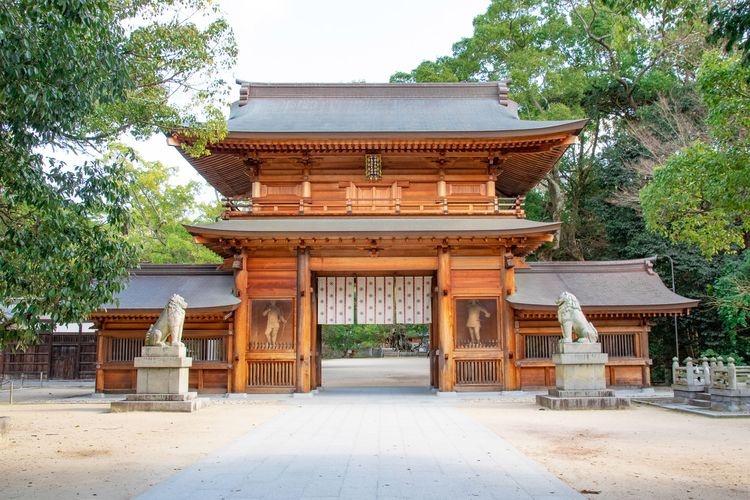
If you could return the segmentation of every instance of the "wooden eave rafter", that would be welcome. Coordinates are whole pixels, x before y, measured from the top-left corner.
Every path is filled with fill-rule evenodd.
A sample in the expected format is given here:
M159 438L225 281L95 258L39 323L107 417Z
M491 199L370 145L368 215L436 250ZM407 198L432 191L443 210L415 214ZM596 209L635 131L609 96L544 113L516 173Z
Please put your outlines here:
M606 306L581 307L588 319L636 318L649 318L686 315L690 313L690 308L683 308L666 305L640 305L624 306L620 305L616 306ZM556 306L550 306L551 310L531 310L519 309L517 305L512 305L517 319L553 319L557 320L557 310Z
M110 310L99 310L91 313L89 317L93 320L111 319L115 318L122 319L151 319L158 318L163 309L124 309L114 308ZM222 319L228 314L232 314L240 304L208 308L196 308L188 309L185 316L189 320L203 320Z
M548 150L555 146L573 144L577 137L571 133L557 133L542 136L496 137L477 137L477 133L465 138L455 137L437 138L433 136L420 137L419 134L411 134L407 137L393 137L373 138L371 134L366 138L327 135L319 138L307 136L303 137L257 137L258 133L251 137L244 137L240 134L231 134L221 142L210 147L213 153L238 154L247 152L272 153L315 153L319 154L354 153L376 150L383 154L396 153L416 153L439 152L451 153L496 151L501 152L535 152Z

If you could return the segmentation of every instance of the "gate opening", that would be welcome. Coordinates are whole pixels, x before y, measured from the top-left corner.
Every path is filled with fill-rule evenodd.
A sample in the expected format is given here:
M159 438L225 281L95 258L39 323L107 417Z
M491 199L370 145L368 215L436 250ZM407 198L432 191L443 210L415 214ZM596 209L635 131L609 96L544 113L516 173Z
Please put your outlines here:
M316 313L317 325L316 332L319 357L317 381L325 389L358 388L411 388L425 390L436 385L436 372L433 368L434 349L437 343L432 326L433 301L432 290L433 276L318 276L317 281Z

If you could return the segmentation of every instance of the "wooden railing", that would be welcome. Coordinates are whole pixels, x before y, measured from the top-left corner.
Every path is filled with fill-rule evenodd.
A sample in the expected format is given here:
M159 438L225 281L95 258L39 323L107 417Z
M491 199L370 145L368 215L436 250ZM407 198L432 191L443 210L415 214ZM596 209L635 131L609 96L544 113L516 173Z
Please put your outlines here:
M636 357L636 347L637 335L633 334L599 334L599 340L602 344L602 351L613 357Z
M328 200L299 198L283 200L268 200L261 198L224 199L225 212L221 216L226 219L254 216L288 214L305 215L345 215L368 214L409 215L489 215L512 216L519 218L525 218L523 197L510 198L490 197L445 197L428 199L382 199L376 198L334 199Z
M294 351L294 344L290 342L288 343L283 343L279 342L275 343L267 342L251 342L249 345L249 351Z
M225 341L226 337L220 336L219 337L197 338L188 338L182 340L186 347L187 356L192 358L194 362L197 361L207 361L226 362L226 346Z
M264 388L295 387L295 361L257 360L248 361L248 386L255 388Z
M631 357L636 357L636 348L637 334L599 334L599 341L602 345L602 351L612 357L624 358ZM553 354L557 353L558 343L561 339L561 335L526 335L524 338L524 358L529 359L547 359L551 358Z
M109 342L109 351L107 354L106 361L111 362L132 362L134 358L141 355L141 351L145 341L145 338L111 338Z
M226 362L226 336L215 336L217 337L197 338L183 338L182 340L185 345L187 356L192 358L194 362L200 362L204 361L213 362ZM112 337L109 342L109 350L106 356L106 361L111 362L132 362L135 357L141 356L141 351L144 344L144 338L122 338Z
M456 348L461 349L494 349L499 347L499 341L496 339L480 341L476 341L456 339Z
M496 385L501 384L501 369L501 360L495 359L483 359L481 360L456 360L456 384L461 385Z

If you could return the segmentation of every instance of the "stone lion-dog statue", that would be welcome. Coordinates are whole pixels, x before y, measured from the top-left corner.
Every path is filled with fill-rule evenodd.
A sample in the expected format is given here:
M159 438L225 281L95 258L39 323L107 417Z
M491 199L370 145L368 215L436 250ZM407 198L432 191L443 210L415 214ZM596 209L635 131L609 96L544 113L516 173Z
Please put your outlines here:
M558 308L558 320L561 326L563 336L562 341L568 343L573 342L573 333L575 333L578 343L596 343L598 340L598 332L591 322L588 321L582 311L578 299L572 294L568 292L563 292L556 301Z
M150 326L146 335L145 345L150 346L167 346L167 339L171 337L171 346L182 346L182 336L187 304L181 296L174 294L170 299L156 322Z

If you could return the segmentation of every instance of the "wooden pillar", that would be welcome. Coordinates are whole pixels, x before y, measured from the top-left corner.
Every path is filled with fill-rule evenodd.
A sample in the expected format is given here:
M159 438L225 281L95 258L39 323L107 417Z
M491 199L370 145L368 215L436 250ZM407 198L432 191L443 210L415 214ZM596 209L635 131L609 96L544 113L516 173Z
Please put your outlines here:
M243 250L242 254L237 258L238 268L235 272L235 292L240 299L241 303L235 311L234 317L233 340L233 358L229 359L232 364L232 383L228 390L232 392L245 392L248 384L247 373L247 362L245 358L248 345L250 323L249 316L248 280L247 265L247 253Z
M438 362L439 372L439 379L438 390L443 391L454 391L455 379L453 355L453 321L451 279L451 256L449 246L438 247L438 268L437 272L438 290L438 320L439 354Z
M642 369L642 381L643 387L651 387L650 370L651 363L649 349L649 339L650 327L646 321L642 320L644 324L641 338L642 343L641 346L641 356L646 362Z
M504 339L504 349L505 353L504 360L504 373L503 384L505 390L516 390L520 389L520 375L515 363L519 356L519 347L517 344L517 338L515 326L515 315L514 311L508 302L507 297L515 292L515 261L513 255L509 252L503 252L503 256L501 264L502 293L501 308L503 321L502 324Z
M311 391L311 366L312 346L311 295L310 290L311 286L310 261L309 249L300 246L297 250L297 326L296 334L297 356L296 392L306 393Z
M104 354L108 349L107 343L109 338L101 335L101 330L103 330L106 323L102 320L100 329L97 334L97 356L96 361L95 392L100 393L104 391L104 372L103 368L104 362Z

